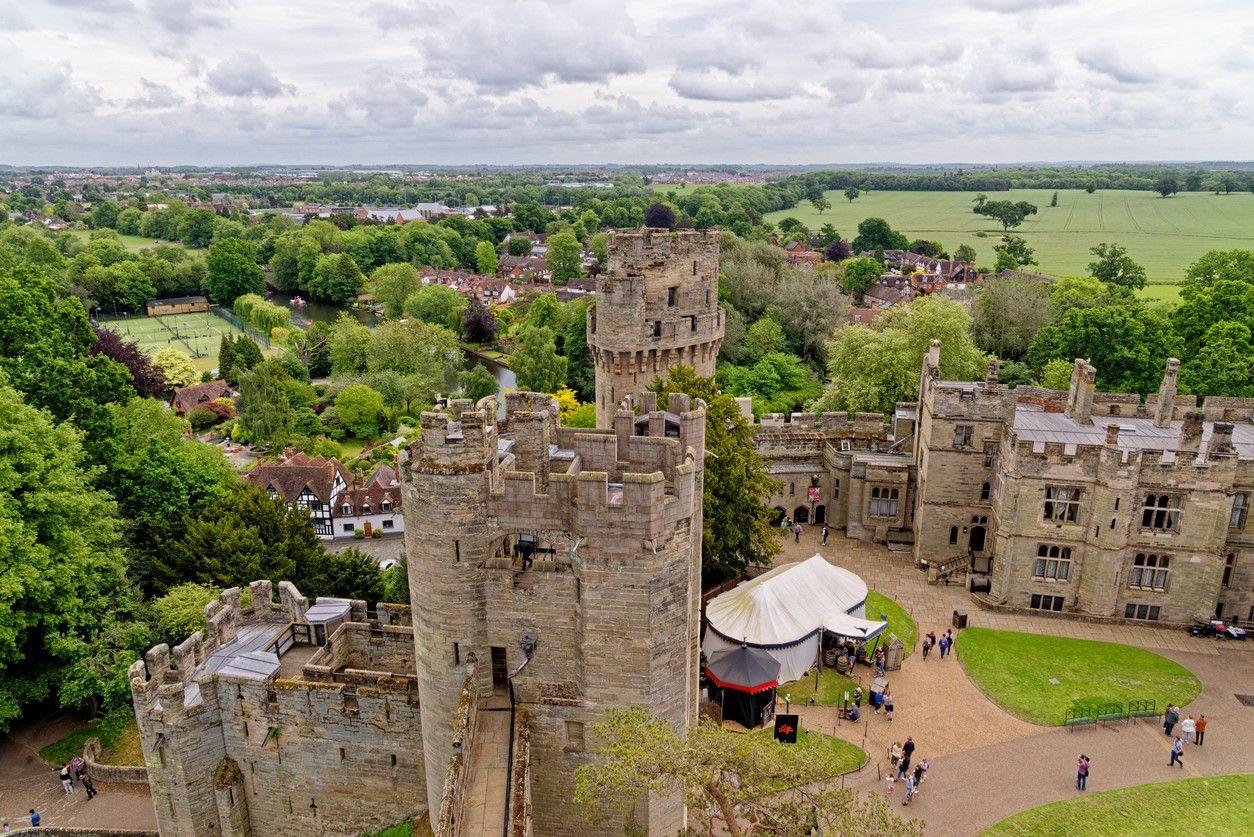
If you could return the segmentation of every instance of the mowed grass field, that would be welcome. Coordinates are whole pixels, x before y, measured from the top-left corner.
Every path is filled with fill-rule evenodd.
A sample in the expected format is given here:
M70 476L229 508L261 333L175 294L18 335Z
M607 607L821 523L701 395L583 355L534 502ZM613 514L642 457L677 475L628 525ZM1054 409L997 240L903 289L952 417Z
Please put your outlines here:
M217 366L217 358L222 336L229 333L238 337L243 333L226 320L211 313L195 313L150 317L146 316L106 321L101 325L117 333L127 340L136 342L146 352L151 354L162 348L175 348L190 355L198 371L211 370Z
M1035 251L1043 273L1059 277L1083 275L1091 258L1090 248L1105 241L1125 246L1133 258L1145 266L1151 283L1169 285L1180 282L1188 265L1209 249L1254 248L1254 195L1248 192L1217 196L1210 193L1185 193L1164 199L1149 191L1099 190L1090 195L1083 190L1058 190L1058 207L1048 206L1054 190L1015 190L987 194L990 200L1025 200L1039 207L1014 233L1023 236ZM821 215L807 202L765 217L774 223L793 216L815 230L825 223L831 223L844 236L853 239L858 223L867 217L880 217L911 238L938 240L952 253L962 243L975 248L979 265L991 265L1002 230L999 224L972 211L974 192L872 192L850 203L840 191L827 192L832 207ZM1148 297L1175 299L1174 289L1146 289Z
M125 235L118 235L119 239L129 251L137 251L153 248L159 244L181 247L185 246L181 242L163 240L159 242L153 239L141 236ZM90 241L92 230L72 230L67 233L76 238L82 239L85 243Z

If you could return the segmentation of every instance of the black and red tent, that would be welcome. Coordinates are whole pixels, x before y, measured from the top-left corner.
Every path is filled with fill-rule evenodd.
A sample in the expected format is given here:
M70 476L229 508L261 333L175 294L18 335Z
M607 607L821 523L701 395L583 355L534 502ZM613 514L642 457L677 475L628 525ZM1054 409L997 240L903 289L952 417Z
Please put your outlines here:
M765 725L774 713L775 693L781 666L767 651L744 645L715 654L706 665L706 673L711 685L711 698L722 703L724 720L733 720L749 728Z

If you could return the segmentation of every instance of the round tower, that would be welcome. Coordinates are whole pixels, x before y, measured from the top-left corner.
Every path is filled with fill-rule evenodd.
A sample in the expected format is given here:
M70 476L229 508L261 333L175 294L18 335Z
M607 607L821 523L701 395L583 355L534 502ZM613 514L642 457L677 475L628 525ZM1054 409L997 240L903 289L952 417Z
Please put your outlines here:
M607 271L598 278L596 303L588 310L587 341L595 362L597 427L610 427L618 403L628 395L645 390L656 377L665 378L672 367L691 366L699 376L713 377L724 330L724 315L718 304L719 231L644 229L611 231Z
M438 815L448 763L453 751L453 730L461 690L476 654L475 685L484 688L489 681L489 660L481 658L485 643L484 566L493 549L488 512L491 485L498 468L495 399L488 398L474 411L468 401L453 402L454 421L440 413L423 413L421 437L401 456L405 540L416 649L427 801L433 819Z

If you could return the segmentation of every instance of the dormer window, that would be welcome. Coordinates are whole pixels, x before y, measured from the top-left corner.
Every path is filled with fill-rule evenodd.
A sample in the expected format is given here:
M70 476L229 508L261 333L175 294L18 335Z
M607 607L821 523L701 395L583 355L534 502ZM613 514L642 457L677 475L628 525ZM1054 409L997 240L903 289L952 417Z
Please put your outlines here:
M381 510L385 512L392 510L392 504L389 500L384 500L381 504Z
M342 513L346 515L352 515L352 507L349 503L342 504Z
M371 511L371 507L369 503L364 503L360 506L362 514L369 514Z

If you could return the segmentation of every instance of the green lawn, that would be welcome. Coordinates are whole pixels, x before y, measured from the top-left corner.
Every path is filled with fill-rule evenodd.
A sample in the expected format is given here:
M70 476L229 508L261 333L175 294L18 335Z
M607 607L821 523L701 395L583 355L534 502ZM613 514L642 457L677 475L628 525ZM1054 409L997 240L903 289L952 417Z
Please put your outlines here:
M800 748L822 748L830 751L833 758L833 766L832 779L859 768L868 760L867 754L859 747L841 738L807 730L803 728L798 732L798 741L796 745L784 745L773 741L773 727L755 731L751 735L762 740L762 746L796 746ZM785 790L795 785L782 780L779 784L779 790Z
M83 746L88 738L99 738L105 750L104 763L109 764L142 766L144 762L138 731L133 715L127 709L121 709L41 749L40 757L51 765L61 765L82 754Z
M1180 303L1181 299L1180 293L1181 285L1172 283L1150 284L1136 292L1137 296L1146 300L1164 301L1174 305Z
M1178 282L1191 262L1210 249L1254 248L1254 195L1248 192L1217 196L1210 193L1186 193L1164 199L1149 191L1099 190L1091 195L1082 190L1058 190L1059 206L1049 207L1052 190L1015 190L988 194L991 200L1025 200L1039 207L1037 215L1029 217L1014 233L1023 236L1035 250L1043 273L1058 276L1083 275L1091 258L1089 248L1104 241L1121 244L1146 268L1151 281ZM850 204L839 191L827 192L833 207L820 216L806 200L790 209L768 214L766 220L776 223L790 215L816 230L824 223L831 223L843 236L854 238L857 224L867 217L882 217L909 237L939 240L951 253L962 243L975 247L978 264L989 265L995 260L992 249L1001 235L1000 225L972 212L973 192L929 192L871 191Z
M960 662L973 681L990 699L1009 712L1031 722L1044 725L1063 725L1067 712L1075 702L1110 701L1125 703L1134 699L1153 699L1162 711L1168 702L1186 706L1201 692L1201 683L1183 666L1144 649L1112 643L970 627L961 633L957 645Z
M895 601L873 590L868 592L865 612L868 619L883 619L886 613L888 625L887 633L895 634L903 643L904 656L908 656L912 653L918 631L917 625L913 618Z
M1104 837L1178 837L1182 835L1224 835L1251 834L1254 829L1254 774L1189 779L1101 792L1030 809L1005 819L982 833L988 837L1069 837L1073 835L1100 835Z
M128 250L137 251L154 247L158 242L153 239L142 236L124 235L117 236ZM76 238L80 238L86 241L90 240L92 230L72 230L67 233ZM180 241L169 241L162 239L160 244L184 247Z

